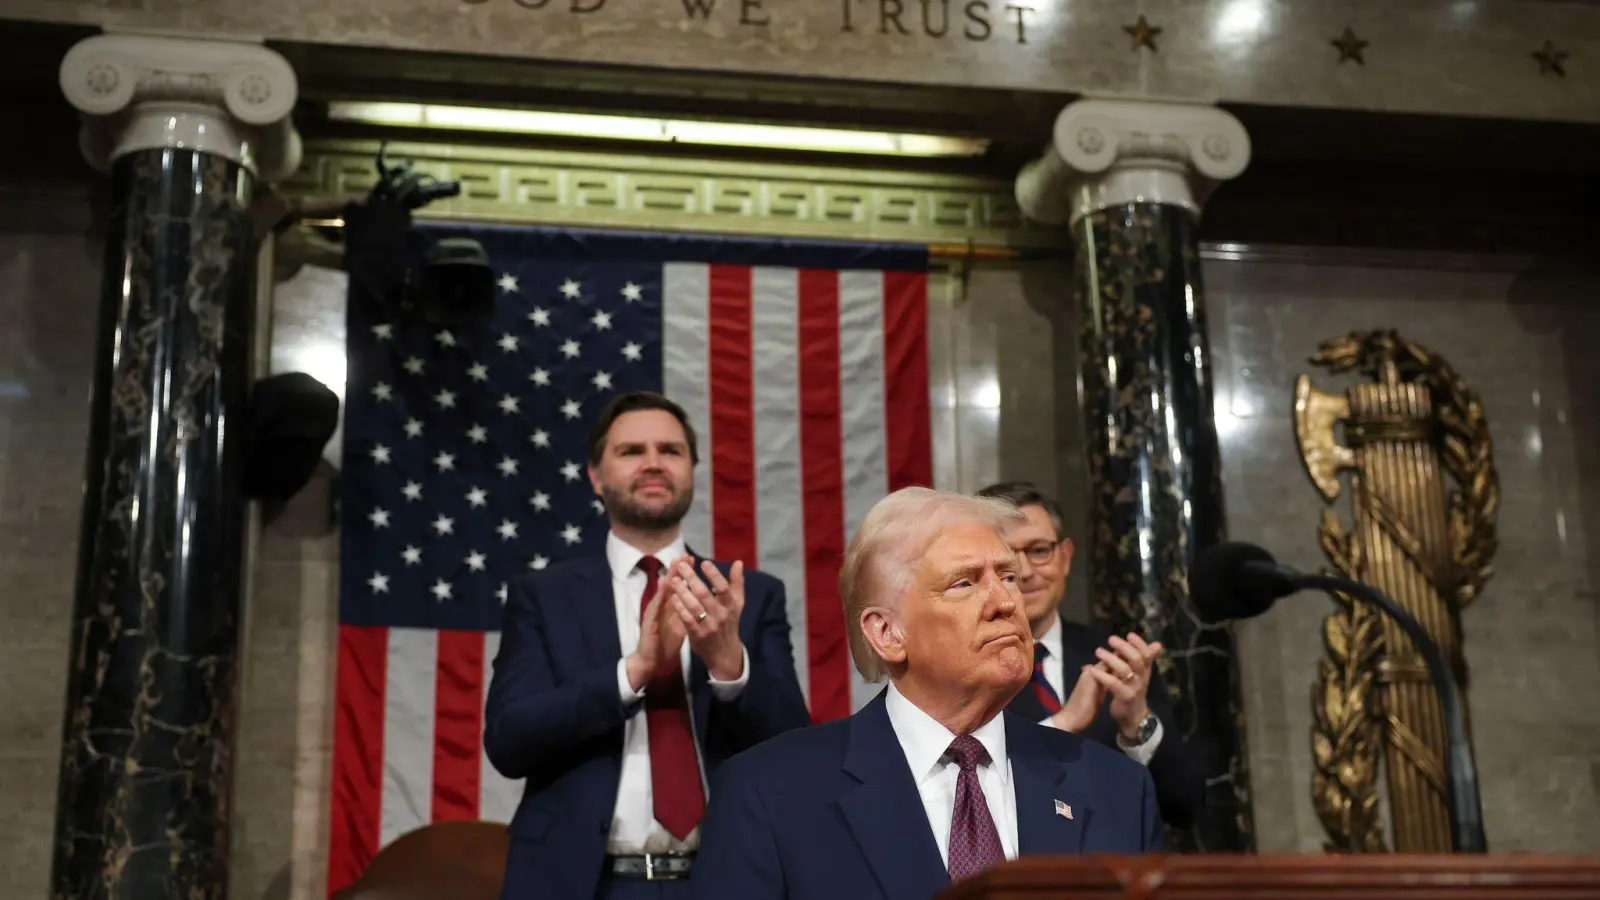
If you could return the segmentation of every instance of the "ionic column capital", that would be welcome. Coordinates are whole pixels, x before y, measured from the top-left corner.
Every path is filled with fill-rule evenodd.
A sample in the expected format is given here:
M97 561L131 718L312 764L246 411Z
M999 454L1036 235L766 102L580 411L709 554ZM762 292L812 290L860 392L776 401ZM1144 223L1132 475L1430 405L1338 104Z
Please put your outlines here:
M1234 116L1216 106L1139 101L1085 99L1066 106L1054 124L1051 143L1040 158L1025 166L1015 181L1016 197L1025 216L1048 225L1073 223L1084 215L1129 202L1151 202L1183 206L1197 216L1216 184L1240 175L1248 165L1251 149L1248 133Z
M296 73L282 56L258 43L105 33L74 44L62 61L59 76L63 93L84 118L79 145L90 164L105 172L118 157L138 150L160 148L194 149L230 158L270 184L287 177L300 165L302 146L291 116L297 97Z

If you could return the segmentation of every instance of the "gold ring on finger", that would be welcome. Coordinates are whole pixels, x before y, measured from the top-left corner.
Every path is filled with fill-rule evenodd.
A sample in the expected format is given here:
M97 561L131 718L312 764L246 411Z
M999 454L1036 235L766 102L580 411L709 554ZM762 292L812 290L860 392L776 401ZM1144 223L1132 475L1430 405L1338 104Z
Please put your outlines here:
M702 622L708 618L708 612L702 610L696 618L696 622Z
M1122 680L1125 682L1130 683L1135 679L1135 674L1131 671L1124 675Z

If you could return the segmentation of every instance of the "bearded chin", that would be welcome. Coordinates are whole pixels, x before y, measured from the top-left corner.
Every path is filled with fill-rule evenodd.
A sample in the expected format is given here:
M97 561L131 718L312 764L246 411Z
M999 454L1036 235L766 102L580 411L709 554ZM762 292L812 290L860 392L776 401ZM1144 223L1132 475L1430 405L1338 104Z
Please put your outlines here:
M676 496L669 505L659 508L650 508L634 502L625 494L610 488L602 490L603 502L609 514L626 527L643 530L658 530L672 527L678 524L687 513L692 502L692 490Z

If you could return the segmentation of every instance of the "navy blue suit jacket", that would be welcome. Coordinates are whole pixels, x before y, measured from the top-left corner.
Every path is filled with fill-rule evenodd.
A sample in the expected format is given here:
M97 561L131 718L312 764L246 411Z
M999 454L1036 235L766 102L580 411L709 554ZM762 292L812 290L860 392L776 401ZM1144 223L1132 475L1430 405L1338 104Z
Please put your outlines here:
M489 762L507 778L527 778L525 790L510 826L512 839L502 897L550 900L592 900L601 876L621 772L625 720L639 712L639 703L625 708L619 696L616 667L622 657L610 569L604 557L569 561L519 578L509 584L501 641L487 695L484 743ZM806 726L810 722L795 672L782 582L759 571L747 570L740 633L751 662L747 685L734 701L715 699L704 662L691 655L691 714L708 778L724 760L780 732Z
M1161 677L1153 671L1146 698L1151 711L1162 722L1163 737L1147 766L1156 786L1156 796L1164 822L1176 828L1190 828L1199 816L1204 804L1205 778L1197 762L1185 746ZM1097 664L1096 648L1107 646L1111 633L1102 627L1061 620L1065 693L1070 696L1083 666ZM1084 733L1084 737L1116 750L1118 728L1110 713L1110 701L1106 699ZM1030 686L1023 689L1008 707L1009 711L1030 721L1041 722L1050 715Z
M714 786L691 881L694 900L927 900L950 884L914 778L889 719L883 693L851 717L782 735L722 765ZM1020 856L1095 853L1135 854L1164 848L1163 830L1150 777L1142 766L1096 743L1004 713L1015 795ZM1070 804L1072 819L1056 814L1055 801Z

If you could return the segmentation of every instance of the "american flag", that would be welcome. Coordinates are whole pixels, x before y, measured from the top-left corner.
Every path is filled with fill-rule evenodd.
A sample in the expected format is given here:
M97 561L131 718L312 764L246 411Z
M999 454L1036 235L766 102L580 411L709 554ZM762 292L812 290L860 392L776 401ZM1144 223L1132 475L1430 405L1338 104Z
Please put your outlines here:
M522 786L499 775L482 754L483 706L509 578L575 555L602 554L607 521L586 477L587 435L595 414L618 391L659 390L685 407L702 440L693 506L683 525L689 547L766 571L785 581L798 677L816 721L847 715L871 696L850 665L836 578L849 535L871 504L895 488L932 482L926 347L926 250L916 247L428 224L425 238L470 237L482 242L495 270L498 297L492 319L469 327L429 327L353 295L348 315L348 373L340 499L341 575L329 891L349 885L383 845L429 822L466 819L510 821Z

